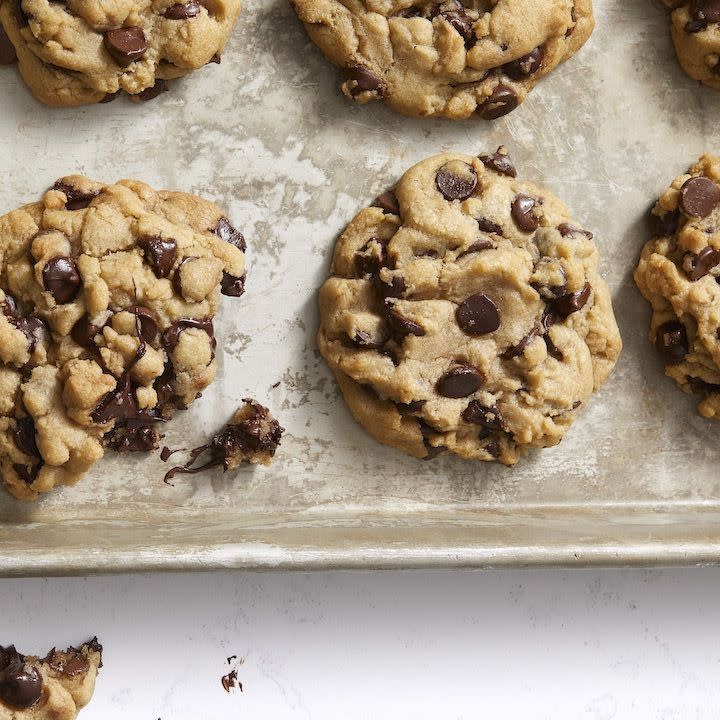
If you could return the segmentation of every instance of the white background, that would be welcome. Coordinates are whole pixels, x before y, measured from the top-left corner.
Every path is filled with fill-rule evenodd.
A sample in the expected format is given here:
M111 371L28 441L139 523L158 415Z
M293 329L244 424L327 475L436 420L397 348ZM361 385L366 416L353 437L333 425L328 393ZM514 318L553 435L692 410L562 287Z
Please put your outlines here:
M675 569L671 570L618 570L275 574L230 573L0 581L0 643L16 642L20 650L43 652L52 645L77 642L96 633L107 648L93 703L81 714L81 720L168 720L405 718L443 720L462 718L577 720L717 718L720 711L720 643L720 572L715 569ZM238 671L245 690L227 695L219 683L232 653L246 659Z

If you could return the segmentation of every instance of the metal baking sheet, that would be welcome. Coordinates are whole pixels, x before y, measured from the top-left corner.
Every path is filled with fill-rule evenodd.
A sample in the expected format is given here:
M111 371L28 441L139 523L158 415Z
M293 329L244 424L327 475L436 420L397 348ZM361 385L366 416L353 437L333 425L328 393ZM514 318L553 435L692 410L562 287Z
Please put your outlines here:
M220 375L204 397L165 428L170 447L200 445L248 394L271 406L288 432L272 467L177 477L173 488L161 482L165 467L158 457L107 456L76 487L58 490L36 504L22 504L0 493L0 575L56 574L153 569L374 567L696 563L720 561L720 424L696 416L693 403L667 379L646 337L649 311L630 277L646 233L645 214L656 195L703 151L718 151L720 94L690 81L675 62L664 7L653 0L596 0L597 28L587 47L544 81L515 113L494 123L406 119L377 104L354 108L336 91L336 74L307 39L286 0L251 0L245 7L221 65L201 70L155 101L138 106L122 99L107 105L67 110L46 109L33 101L13 69L0 68L1 213L34 199L59 176L77 171L107 182L129 176L159 187L192 191L215 199L249 238L248 292L241 300L224 299L217 326ZM523 178L544 184L567 202L575 218L595 232L626 347L615 372L558 448L532 453L513 470L446 457L426 464L374 443L351 419L315 346L317 289L326 274L333 242L348 220L415 162L438 151L479 152L508 145Z

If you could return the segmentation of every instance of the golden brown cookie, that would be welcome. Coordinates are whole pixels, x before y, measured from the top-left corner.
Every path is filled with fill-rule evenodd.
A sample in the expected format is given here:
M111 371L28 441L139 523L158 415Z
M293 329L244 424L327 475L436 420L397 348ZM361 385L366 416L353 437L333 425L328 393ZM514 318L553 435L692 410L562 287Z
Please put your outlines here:
M598 253L590 232L571 220L566 207L548 191L517 179L515 167L503 147L494 153L477 157L448 153L425 159L406 172L393 190L380 196L374 205L359 212L336 243L330 276L320 291L319 349L334 373L353 416L378 440L419 458L431 458L443 449L469 459L496 460L512 466L526 449L553 446L560 441L584 405L611 372L622 346L607 285L598 273Z

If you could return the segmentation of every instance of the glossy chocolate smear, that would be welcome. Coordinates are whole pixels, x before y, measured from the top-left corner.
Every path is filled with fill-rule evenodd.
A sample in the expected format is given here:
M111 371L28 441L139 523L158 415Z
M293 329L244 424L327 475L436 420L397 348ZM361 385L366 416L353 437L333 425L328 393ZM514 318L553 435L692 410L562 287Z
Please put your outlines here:
M246 242L241 232L237 230L232 226L227 218L222 217L218 222L214 230L215 233L220 239L233 245L244 252L246 249Z
M509 113L517 107L519 103L519 99L517 94L514 89L500 82L492 92L476 109L476 113L484 119L489 120L497 119Z
M44 266L42 273L44 288L51 293L58 304L66 304L73 301L78 295L81 284L80 276L74 259L69 257L61 256L50 259Z
M0 700L10 707L20 709L30 708L38 702L42 694L43 683L41 675L35 667L21 660L15 660L6 666L0 673Z
M173 20L183 20L192 18L198 15L201 11L201 7L198 2L190 1L192 2L181 3L177 3L171 6L165 11L164 16L165 18Z
M464 7L458 2L458 9L443 11L438 15L446 20L456 31L463 38L466 49L470 49L475 43L477 39L473 27L473 21L467 14Z
M486 155L479 156L479 158L487 168L506 176L514 178L518 175L512 160L503 147L499 147L495 153Z
M158 236L141 236L137 241L138 246L144 251L146 260L153 269L157 278L164 278L168 277L174 265L177 255L177 244L175 240L162 238Z
M454 399L466 397L477 391L485 383L485 378L483 374L474 367L464 364L458 364L439 379L436 388L438 393L445 397Z
M119 65L126 66L140 59L146 52L148 47L145 35L143 29L139 27L124 27L111 30L105 32L104 41L105 46L108 52Z
M451 161L439 169L436 175L436 184L437 188L446 200L451 201L458 200L462 201L470 197L475 189L477 182L477 176L473 167L465 163Z
M58 181L54 184L53 189L64 193L66 197L66 209L72 211L83 209L88 207L92 200L99 195L100 190L85 192L80 190L66 183Z
M465 250L457 256L457 261L458 260L471 254L484 251L485 250L494 249L494 244L488 239L483 239L474 243Z
M682 186L680 190L680 208L687 216L701 218L708 217L720 201L720 187L707 177L694 177L687 180Z
M659 353L661 354L666 365L676 365L682 362L689 351L689 346L687 334L685 327L680 321L670 321L657 328L656 335L656 346Z
M345 69L345 79L355 85L350 89L350 93L354 98L364 92L371 92L376 94L382 96L384 92L384 85L381 79L367 67L359 65L355 65Z
M495 303L486 295L482 293L478 293L469 297L460 304L456 311L456 319L461 329L469 335L481 335L491 333L500 328L500 312Z
M54 649L49 652L44 661L56 672L61 673L69 677L73 677L84 674L88 671L90 666L88 661L79 651L74 648L68 648L67 652L60 652Z

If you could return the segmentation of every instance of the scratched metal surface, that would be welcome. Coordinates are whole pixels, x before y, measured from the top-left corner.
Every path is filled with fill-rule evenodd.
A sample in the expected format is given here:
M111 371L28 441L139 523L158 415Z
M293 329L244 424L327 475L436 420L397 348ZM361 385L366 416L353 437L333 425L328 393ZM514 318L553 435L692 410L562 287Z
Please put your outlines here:
M249 238L248 293L241 300L224 299L218 322L220 376L203 398L165 428L169 446L199 445L248 394L271 406L288 431L272 467L176 478L174 488L162 483L164 467L158 457L107 456L74 488L60 489L33 506L0 495L0 574L20 574L221 567L378 567L540 564L709 562L720 559L719 424L698 418L689 399L666 378L646 338L648 311L630 276L645 233L644 215L654 196L704 150L718 149L720 95L685 78L674 58L664 9L654 1L596 0L597 30L584 50L540 85L518 111L494 124L407 119L379 105L351 107L336 90L336 76L306 37L285 0L249 0L221 64L199 72L154 102L137 106L126 101L75 110L51 110L34 103L13 69L0 69L1 213L34 199L60 175L77 171L105 181L132 176L158 187L193 191L217 200ZM535 453L512 470L447 458L424 464L375 443L353 423L315 347L316 290L325 276L334 239L354 213L416 161L437 151L490 151L502 143L509 146L523 177L544 184L566 201L577 220L596 232L604 271L612 290L626 348L615 372L558 448Z

